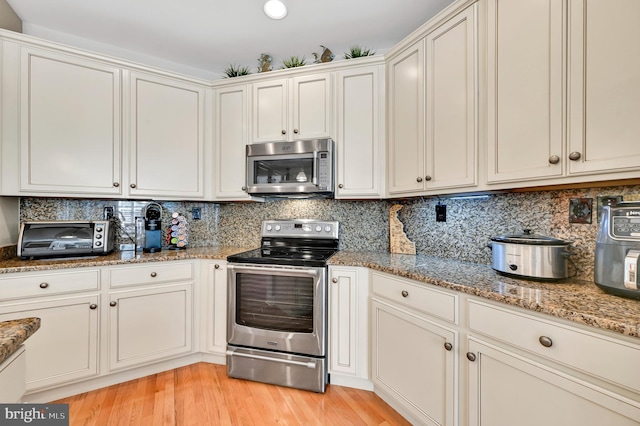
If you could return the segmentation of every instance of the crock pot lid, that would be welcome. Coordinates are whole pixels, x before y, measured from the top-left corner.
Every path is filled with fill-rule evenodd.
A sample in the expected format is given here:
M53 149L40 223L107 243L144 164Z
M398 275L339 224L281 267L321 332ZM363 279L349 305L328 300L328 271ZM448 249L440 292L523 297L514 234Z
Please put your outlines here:
M492 237L491 240L497 242L521 244L542 245L567 245L571 242L560 239L537 234L533 234L530 230L526 229L520 234L511 234L500 236Z

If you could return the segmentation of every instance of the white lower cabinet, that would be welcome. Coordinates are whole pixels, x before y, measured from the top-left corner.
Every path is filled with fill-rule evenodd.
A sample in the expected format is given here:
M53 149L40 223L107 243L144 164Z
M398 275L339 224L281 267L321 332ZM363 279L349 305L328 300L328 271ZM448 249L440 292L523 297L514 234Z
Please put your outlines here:
M410 280L390 279L385 275L373 273L372 324L372 376L375 392L410 421L415 424L438 425L458 425L458 334L455 329L433 320L431 316L421 313L411 307L411 301L415 298L420 301L420 290L431 291L430 289L413 287ZM383 297L376 292L376 287L383 287L388 290L396 292L407 301L408 308Z
M98 375L98 295L86 295L54 298L44 298L37 302L19 303L0 306L0 321L4 321L29 317L37 317L41 319L41 328L26 340L24 344L28 353L26 360L26 392L59 385Z
M203 341L206 346L205 351L213 354L226 356L227 340L226 328L227 322L227 261L214 260L216 261L203 263L203 276L206 277L201 283L201 291L203 295L203 299L206 304L201 310L205 323L201 325L206 335Z
M329 348L328 352L330 380L332 384L342 385L371 390L369 362L369 349L370 345L369 334L369 269L359 267L342 267L330 266L329 271Z

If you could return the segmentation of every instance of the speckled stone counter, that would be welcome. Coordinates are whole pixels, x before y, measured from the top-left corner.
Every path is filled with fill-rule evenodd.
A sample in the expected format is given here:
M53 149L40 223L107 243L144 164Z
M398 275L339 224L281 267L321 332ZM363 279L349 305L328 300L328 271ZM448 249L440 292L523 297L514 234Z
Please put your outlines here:
M27 318L0 322L0 363L4 362L7 358L17 350L24 341L32 335L40 328L41 322L39 318Z
M472 295L523 308L591 326L616 332L628 336L640 338L640 301L627 299L606 294L593 283L568 279L554 282L542 282L510 278L498 274L488 265L464 262L418 255L393 254L381 252L368 252L340 251L329 259L329 265L361 266Z
M216 259L225 260L227 256L256 248L254 247L239 247L216 246L212 247L189 248L185 250L166 250L156 253L144 253L132 251L121 251L103 256L68 259L22 260L16 257L10 259L0 260L0 274L7 273L56 270L80 267L95 267L122 264L180 260L197 259Z

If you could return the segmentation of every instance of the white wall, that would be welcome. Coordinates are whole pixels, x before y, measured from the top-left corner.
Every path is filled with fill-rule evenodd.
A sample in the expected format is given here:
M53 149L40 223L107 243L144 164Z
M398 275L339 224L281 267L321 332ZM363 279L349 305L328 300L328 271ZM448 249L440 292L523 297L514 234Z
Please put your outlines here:
M21 19L17 16L11 7L6 0L0 0L0 28L1 28L17 32L22 32L22 23Z
M15 197L0 197L0 247L11 245L15 245L17 242L19 227L19 198Z

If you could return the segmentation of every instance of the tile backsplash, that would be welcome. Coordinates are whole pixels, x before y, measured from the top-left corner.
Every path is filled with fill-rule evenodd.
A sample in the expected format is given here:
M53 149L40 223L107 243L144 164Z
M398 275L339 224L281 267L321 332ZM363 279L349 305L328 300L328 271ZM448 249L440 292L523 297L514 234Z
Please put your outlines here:
M576 265L578 278L592 280L597 222L596 204L598 196L622 196L625 201L640 199L640 185L586 189L492 194L476 198L418 198L406 200L365 201L311 200L290 200L268 201L263 203L159 202L163 209L163 219L170 218L173 212L185 214L189 223L189 244L194 247L224 245L248 247L258 246L260 242L259 228L262 220L278 218L311 218L340 221L341 230L340 246L342 250L385 251L389 249L389 208L395 204L403 204L399 214L408 238L415 243L418 254L486 264L491 264L491 252L487 245L491 236L520 232L526 228L536 233L573 241L572 250L575 254L572 258ZM118 244L132 244L135 237L134 218L141 215L148 201L40 198L21 198L20 203L20 220L75 220L102 219L104 206L113 206L120 227ZM572 198L593 198L592 224L569 223L569 205ZM435 208L438 203L446 204L446 222L436 222ZM191 213L193 207L201 208L201 220L193 220Z

